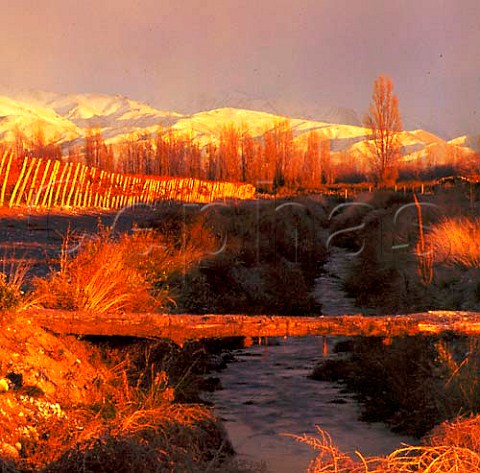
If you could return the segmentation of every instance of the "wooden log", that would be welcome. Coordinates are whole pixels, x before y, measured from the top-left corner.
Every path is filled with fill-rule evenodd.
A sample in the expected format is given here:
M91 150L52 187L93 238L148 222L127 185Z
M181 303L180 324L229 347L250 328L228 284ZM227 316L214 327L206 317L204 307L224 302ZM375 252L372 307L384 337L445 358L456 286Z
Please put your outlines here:
M93 185L92 183L89 188L88 196L87 207L90 208L92 207L92 203L94 198Z
M77 163L75 167L75 169L73 179L70 188L66 203L66 207L70 207L70 204L73 193L74 192L78 176L81 164Z
M37 158L32 158L30 165L28 167L26 175L22 185L19 191L16 203L17 206L21 205L25 192L28 183L32 172L35 167L38 160ZM27 195L24 200L26 204L27 202Z
M95 193L93 205L94 208L98 208L99 206L99 198L100 196L98 190L96 190Z
M55 203L55 201L54 197L55 197L57 193L56 191L60 188L61 184L61 175L59 180L59 174L61 167L62 169L62 164L58 159L55 163L53 177L51 181L51 184L48 199L48 208L51 208Z
M82 201L80 206L83 208L87 208L88 206L88 200L90 193L90 188L91 184L90 181L87 181L86 184L85 191L83 195L83 201Z
M420 334L429 335L448 332L476 336L480 336L480 313L439 311L395 316L367 316L357 315L309 317L299 316L252 316L240 315L138 314L108 314L32 309L26 313L26 317L31 317L44 327L57 332L82 335L131 336L163 339L167 338L181 344L188 340L196 340L205 338L243 337L326 336L362 336L389 337Z
M48 181L45 191L41 206L44 207L48 205L49 208L51 204L51 196L53 188L56 178L60 164L58 160L57 159L54 163L53 168Z
M60 197L60 193L64 182L63 181L65 177L65 173L67 172L67 165L62 163L60 165L61 172L59 169L60 173L60 176L57 181L55 187L52 202L52 206L57 207L58 205L58 201Z
M104 208L109 209L113 208L112 207L111 196L111 188L110 186L104 196Z
M2 157L0 163L0 176L2 175L5 163L10 152L4 151L2 155Z
M54 207L58 206L59 202L60 192L61 194L62 185L64 184L64 180L65 176L68 166L67 164L62 164L64 165L61 165L62 170L61 171L60 177L56 186L55 197L54 195L53 204Z
M3 206L5 201L6 192L8 181L10 174L11 166L14 157L12 152L10 152L7 162L4 177L1 194L0 197L0 206Z
M78 181L76 188L73 202L73 206L74 208L80 206L79 202L81 202L82 198L82 192L85 186L85 177L87 168L88 167L83 164L81 164L81 169Z
M44 188L45 182L47 178L49 169L51 164L51 160L47 160L45 164L44 172L43 173L39 188L36 191L35 197L33 205L35 207L37 207L39 203L42 192L44 192Z

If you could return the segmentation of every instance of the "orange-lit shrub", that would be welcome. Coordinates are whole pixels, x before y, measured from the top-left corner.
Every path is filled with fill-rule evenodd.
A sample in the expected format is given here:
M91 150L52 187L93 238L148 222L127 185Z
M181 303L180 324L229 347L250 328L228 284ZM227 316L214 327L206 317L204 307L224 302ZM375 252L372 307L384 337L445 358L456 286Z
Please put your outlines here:
M464 422L460 421L453 426L447 427L450 436L439 437L427 445L417 446L404 446L394 451L385 457L364 457L361 453L356 451L357 459L353 459L345 453L340 451L327 432L317 426L319 436L294 436L297 440L310 446L318 452L318 456L309 464L308 473L425 473L445 473L449 472L468 473L479 471L480 467L480 455L478 450L463 446L461 440L466 432L470 433L471 422L467 421L465 433ZM455 443L460 435L460 442ZM438 443L441 438L444 442Z
M433 226L428 235L428 238L435 253L435 262L468 267L480 267L480 219L471 219L464 217L458 218L448 218Z

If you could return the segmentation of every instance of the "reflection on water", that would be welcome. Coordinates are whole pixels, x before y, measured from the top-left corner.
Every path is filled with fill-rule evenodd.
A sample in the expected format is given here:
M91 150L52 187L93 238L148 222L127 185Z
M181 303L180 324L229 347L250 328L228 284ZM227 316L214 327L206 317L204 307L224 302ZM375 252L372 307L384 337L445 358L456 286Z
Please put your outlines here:
M307 378L315 364L322 359L323 337L301 337L303 338L275 339L273 346L254 346L238 351L236 355L238 362L229 364L220 376L224 389L212 394L217 414L222 419L235 449L241 456L250 460L261 460L266 463L269 471L279 473L295 473L305 471L309 462L316 454L310 448L283 434L287 433L300 435L304 433L315 434L315 424L328 431L339 448L354 455L356 449L366 455L376 455L385 454L399 447L401 442L414 443L411 439L393 434L382 424L369 424L358 421L358 406L350 396L341 392L341 386L334 383L314 381Z

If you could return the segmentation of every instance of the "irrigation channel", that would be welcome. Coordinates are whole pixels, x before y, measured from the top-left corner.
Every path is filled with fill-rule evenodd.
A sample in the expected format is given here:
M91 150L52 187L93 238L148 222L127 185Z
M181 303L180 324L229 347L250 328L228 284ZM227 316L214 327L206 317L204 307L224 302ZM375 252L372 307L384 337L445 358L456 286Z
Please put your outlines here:
M345 451L353 452L357 449L366 455L388 453L404 442L413 443L413 439L393 435L383 424L368 424L358 421L358 406L351 396L342 392L341 386L334 383L314 381L307 378L315 364L323 358L323 337L310 337L269 338L268 345L254 344L235 353L236 359L219 375L224 389L211 394L218 416L222 418L231 442L241 458L265 462L269 472L299 473L305 471L310 460L316 454L310 448L283 434L315 434L317 425L329 432L337 445ZM3 214L0 229L0 250L8 263L21 259L31 261L33 273L43 276L48 269L50 260L59 256L63 239L68 229L81 236L83 231L94 232L100 219L104 225L111 225L116 213L48 214L27 211L23 215L16 212ZM315 290L325 316L359 312L342 290L342 280L349 264L348 255L334 248L318 279ZM85 321L84 316L58 314L59 322L51 313L33 314L53 331L83 334L128 335L122 331L124 326L115 320L103 324L106 332L102 332L96 319L85 327L77 326L73 322ZM124 329L130 331L145 327L145 320ZM328 356L337 356L330 353L336 337L328 337ZM142 333L129 333L141 337Z
M256 344L235 353L236 362L231 363L220 375L223 390L216 391L211 396L217 414L222 420L235 450L241 458L251 461L265 462L268 472L285 473L306 472L309 461L316 455L311 448L284 434L302 435L306 433L316 435L315 424L328 432L341 450L353 454L357 450L366 455L387 454L400 446L402 442L415 443L414 439L394 434L381 423L370 424L358 421L359 407L350 394L343 393L340 384L312 380L307 377L316 363L323 358L323 337L293 337L288 339L272 338L267 346ZM331 337L328 341L330 351L336 339Z
M248 461L263 462L268 472L283 473L298 473L307 471L308 463L316 456L313 449L288 435L317 434L316 425L327 431L340 449L353 455L357 449L364 455L378 455L387 454L401 446L402 442L414 444L414 439L394 434L384 425L379 423L369 424L358 420L359 406L352 396L342 391L342 386L336 383L312 380L307 377L318 362L327 357L342 356L333 352L333 347L339 337L311 337L269 338L267 344L256 343L235 352L235 360L219 375L223 389L211 395L217 414L223 421L229 437L239 457ZM333 315L354 313L358 310L343 292L342 281L349 261L346 253L335 247L317 282L316 294L322 304L324 315Z

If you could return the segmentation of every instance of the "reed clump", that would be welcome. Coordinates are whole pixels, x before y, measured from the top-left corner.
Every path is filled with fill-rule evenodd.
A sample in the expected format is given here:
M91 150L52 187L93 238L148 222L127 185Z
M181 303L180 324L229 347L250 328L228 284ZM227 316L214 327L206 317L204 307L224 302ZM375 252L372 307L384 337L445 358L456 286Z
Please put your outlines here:
M174 274L180 274L188 270L192 264L201 259L205 251L188 244L179 249L168 243L164 236L156 232L148 230L139 230L129 234L115 235L109 228L100 228L99 233L93 237L75 242L68 234L64 240L58 269L53 271L45 278L34 279L35 293L41 300L44 307L68 310L80 310L101 313L114 311L135 312L148 312L163 309L174 303L174 297L169 285L169 278Z
M453 423L442 424L427 441L424 445L416 446L405 445L384 457L366 457L357 451L350 455L339 450L328 433L317 426L317 435L294 436L297 440L310 446L318 452L317 456L313 459L308 468L308 473L427 473L472 473L480 470L480 453L478 442L474 440L480 432L480 423L479 416L471 419L458 420Z
M480 268L480 218L456 217L458 218L446 218L437 224L433 225L428 234L428 238L435 253L435 262L450 265L458 265L467 268Z

